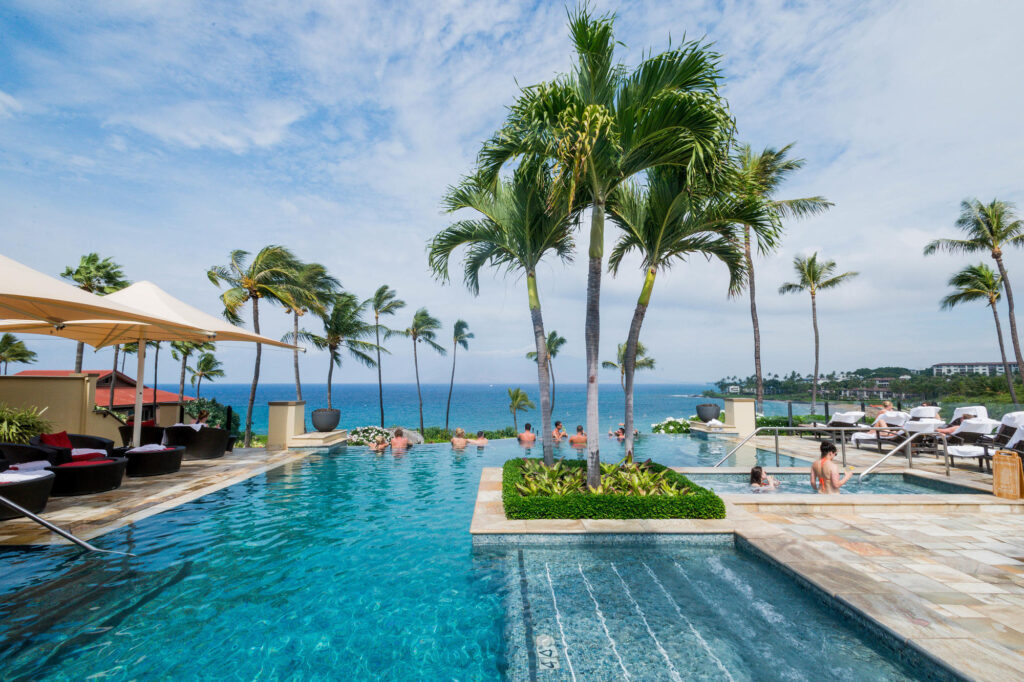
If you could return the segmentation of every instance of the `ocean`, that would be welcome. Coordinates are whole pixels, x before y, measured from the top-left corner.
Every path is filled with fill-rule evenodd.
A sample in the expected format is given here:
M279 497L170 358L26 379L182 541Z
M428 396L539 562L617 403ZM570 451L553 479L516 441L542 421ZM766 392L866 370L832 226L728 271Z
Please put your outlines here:
M516 387L505 384L455 384L451 403L450 428L462 427L471 432L481 429L497 429L512 425L507 389ZM635 386L634 403L636 428L648 432L651 425L668 417L688 417L695 414L697 404L722 401L701 397L701 392L713 388L711 384L643 384ZM361 426L380 424L377 384L336 384L333 389L333 406L341 411L340 428L350 429ZM417 427L419 423L416 384L384 384L385 425ZM580 384L556 385L554 420L561 420L570 432L579 424L585 424L585 384ZM268 401L295 400L295 383L262 384L258 387L253 417L255 433L266 433L268 420ZM200 394L230 406L244 419L250 384L216 384L204 383ZM606 431L623 422L624 394L619 384L601 384L600 409L602 429ZM428 426L444 426L448 384L422 384L424 423ZM326 406L326 385L309 383L303 385L307 419L312 410ZM786 403L765 401L765 415L783 415L787 413ZM517 417L520 428L525 422L540 423L539 408L519 413ZM529 396L539 406L537 386L521 385ZM806 414L808 405L794 403L794 414ZM160 388L177 392L177 384L161 384Z

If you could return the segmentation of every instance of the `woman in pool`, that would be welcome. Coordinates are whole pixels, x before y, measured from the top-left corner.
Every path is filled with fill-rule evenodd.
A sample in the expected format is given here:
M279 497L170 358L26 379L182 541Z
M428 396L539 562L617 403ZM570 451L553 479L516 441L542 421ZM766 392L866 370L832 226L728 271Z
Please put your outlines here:
M375 442L370 445L370 450L375 453L382 452L386 450L388 446L388 442L386 438L382 435L377 437Z
M453 438L451 440L452 447L456 449L464 449L468 443L464 429L460 427L455 430Z
M763 488L775 488L779 486L779 481L766 474L761 466L756 466L751 469L750 476L750 484L752 487Z

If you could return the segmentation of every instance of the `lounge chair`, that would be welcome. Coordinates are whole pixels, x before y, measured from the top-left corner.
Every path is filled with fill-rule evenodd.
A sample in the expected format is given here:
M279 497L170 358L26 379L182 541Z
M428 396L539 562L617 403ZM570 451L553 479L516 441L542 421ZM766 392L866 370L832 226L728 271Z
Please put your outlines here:
M112 452L114 445L113 441L106 438L81 434L69 434L65 432L54 434L46 434L30 437L29 444L33 446L52 450L64 453L66 457L65 461L69 462L77 459L75 451L82 451L77 454L90 454L83 451L101 451L109 456Z
M978 405L979 406L967 406L955 408L952 416L950 420L950 424L957 419L962 419L966 414L974 415L975 418L979 418L988 419L989 416L986 407Z
M164 427L143 425L141 429L140 441L137 445L161 444L164 434ZM118 428L122 442L122 446L126 447L132 444L133 430L135 426L129 425L125 425Z
M33 513L38 514L44 511L54 483L55 475L49 471L20 472L0 471L0 495ZM0 520L5 520L22 517L20 513L0 503ZM4 463L2 468L6 469L8 464Z
M0 443L0 451L8 464L19 472L45 470L53 472L55 476L51 493L54 496L68 496L90 494L111 490L120 487L127 463L125 458L108 456L101 453L93 453L89 455L79 455L75 460L66 449L41 446Z
M918 421L928 419L939 419L940 408L936 406L920 406L911 409L909 413L909 421Z
M227 430L205 426L197 431L190 426L173 426L165 428L165 444L170 447L184 446L185 450L185 456L190 459L209 459L223 457L228 447L229 435Z
M832 415L827 423L823 425L816 423L808 425L814 427L820 427L813 431L803 431L799 432L800 435L809 434L820 440L823 435L834 440L838 437L845 437L848 432L844 431L838 431L832 430L838 428L861 427L867 427L859 422L864 416L864 412L856 411L849 411L847 412L837 412Z
M139 449L124 447L115 449L114 455L127 458L126 474L130 477L141 477L161 475L179 472L185 451L183 446L176 447L161 447L161 449Z
M961 426L954 435L967 440L962 444L948 446L948 454L955 459L970 459L978 461L979 470L984 471L986 467L991 468L991 458L995 451L1001 449L1015 449L1019 448L1024 437L1024 411L1006 413L1001 421L998 431L993 435L980 434L976 437L968 430L962 434L963 426L973 421L979 425L973 428L988 428L991 433L991 420L973 419L964 421Z
M850 442L856 447L860 448L871 445L877 448L879 453L883 452L883 445L899 446L908 436L902 427L910 420L910 415L906 412L895 410L889 410L878 415L872 425L872 429L853 433Z

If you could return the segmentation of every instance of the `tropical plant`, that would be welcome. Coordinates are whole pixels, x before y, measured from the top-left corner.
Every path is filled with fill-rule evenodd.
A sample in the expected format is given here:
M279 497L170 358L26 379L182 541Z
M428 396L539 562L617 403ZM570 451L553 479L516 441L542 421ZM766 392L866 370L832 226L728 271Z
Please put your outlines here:
M603 361L601 366L605 369L611 369L620 371L620 384L625 392L626 360L627 344L622 343L617 345L617 361ZM636 342L633 370L654 370L656 362L655 359L647 356L647 350L643 343Z
M553 415L555 406L556 395L556 387L555 376L553 368L553 359L557 356L561 349L566 344L566 339L558 334L557 331L552 330L547 335L545 342L545 346L547 351L548 363L551 391L549 415ZM537 351L530 351L526 353L526 358L537 362L538 356Z
M225 373L222 368L222 363L210 352L203 352L198 357L195 368L187 367L187 369L191 375L190 384L196 387L196 397L198 398L200 394L201 383L204 379L210 382L223 377Z
M449 427L450 406L454 383L457 348L461 346L468 351L468 340L474 338L474 334L468 331L468 323L460 319L454 324L453 331L453 347L452 368L448 398L446 407L445 426L446 431Z
M172 358L181 362L179 381L179 390L178 399L179 403L184 402L184 391L187 371L188 369L187 364L190 357L197 352L214 352L217 346L212 342L203 342L171 341L171 350Z
M130 283L125 279L121 266L114 262L110 257L102 258L96 253L88 253L80 258L79 264L75 267L67 266L60 277L72 281L82 290L93 294L100 295L108 294L126 287ZM74 372L82 372L84 342L77 342Z
M821 196L792 199L779 199L774 198L780 186L791 174L804 166L805 159L788 157L794 142L779 149L767 148L755 153L749 145L740 145L733 157L738 196L747 200L760 202L770 213L775 224L781 226L783 219L807 217L827 211L833 204ZM755 393L755 405L757 410L762 410L764 393L761 360L760 330L756 302L755 274L752 253L751 227L743 224L743 239L744 259L747 273L744 282L730 292L737 295L745 285L749 295L750 309L754 339ZM766 255L775 251L779 242L767 243L756 231L754 235L760 255Z
M967 235L965 239L937 239L929 243L923 251L926 256L939 252L972 254L982 252L988 252L996 263L1002 286L1006 296L1011 339L1019 374L1024 378L1024 362L1017 330L1013 295L1003 259L1004 247L1019 247L1024 245L1024 222L1014 214L1014 203L994 199L986 205L976 198L962 200L961 213L954 225Z
M198 418L203 411L208 414L207 424L212 427L227 429L231 436L237 438L240 434L240 417L238 413L232 410L230 424L228 424L227 406L221 404L215 399L198 397L192 400L185 401L185 414L194 419Z
M404 301L397 298L396 292L386 285L381 285L370 299L370 305L374 314L375 330L377 350L377 363L380 421L380 427L384 428L384 413L381 360L381 330L385 333L386 340L393 331L380 324L380 317L386 315L391 316L406 305Z
M519 388L509 388L508 393L510 401L509 405L509 409L513 417L514 423L514 428L518 434L518 425L517 418L518 412L534 409L535 405L529 398L526 392Z
M333 410L332 395L333 371L335 366L342 367L343 351L358 362L368 367L374 367L376 363L368 353L373 352L378 346L362 339L370 336L374 331L373 326L363 320L369 301L360 302L355 295L348 292L342 292L335 295L333 305L322 319L323 323L323 335L317 335L304 331L299 332L299 338L311 341L317 349L329 351L329 367L327 377L327 408Z
M328 273L323 265L316 263L296 263L294 269L290 274L290 280L287 285L291 305L288 309L293 315L293 330L282 338L296 346L293 350L293 360L296 390L296 400L302 401L302 395L299 365L299 317L310 311L320 316L325 315L332 304L334 296L340 288L340 282Z
M704 43L689 41L661 54L649 54L631 71L616 60L612 15L594 16L587 4L570 13L569 27L576 58L571 72L552 81L524 88L511 108L504 126L485 144L478 159L486 178L495 183L504 164L518 157L540 156L556 162L557 181L554 188L569 206L576 203L576 194L581 192L592 209L589 241L585 333L587 377L587 430L592 433L600 431L598 393L600 287L602 270L606 202L617 186L657 166L677 166L695 175L724 160L734 127L725 102L719 95L719 58ZM588 440L588 484L595 488L600 482L599 438Z
M652 433L658 433L677 434L690 433L690 420L668 417L664 421L650 425Z
M383 437L389 444L392 437L390 432L378 426L366 426L355 428L351 430L347 441L349 445L369 445L375 443L378 437Z
M35 407L17 408L0 403L0 442L19 444L27 444L30 438L37 435L50 432L52 426L50 422L41 417L47 408L41 410Z
M251 303L253 331L260 334L259 303L262 299L269 303L278 303L291 310L296 304L291 297L291 278L298 262L289 250L281 246L271 245L263 248L249 261L249 252L242 250L231 251L229 265L211 267L207 273L209 280L219 288L223 282L229 287L221 294L225 318L236 325L242 323L241 312L246 303ZM256 342L256 349L253 378L247 407L244 437L244 447L250 447L252 432L252 415L259 378L262 349L262 344Z
M37 361L37 353L28 349L24 342L11 333L4 333L0 338L0 363L3 367L3 374L6 375L10 363L21 364L29 364Z
M441 327L440 321L430 315L426 308L420 308L415 313L410 326L401 332L395 332L412 339L414 354L414 365L416 380L419 411L420 432L422 436L424 428L423 415L423 403L418 368L418 362L417 343L424 343L443 356L446 352L445 348L435 342L437 332Z
M537 281L537 266L550 251L564 261L570 260L573 246L572 227L575 214L572 210L547 206L547 198L553 189L550 170L546 164L521 164L510 180L503 180L492 186L484 184L479 176L465 179L459 186L450 189L445 201L447 210L472 209L479 217L457 221L436 235L429 248L430 264L436 275L447 282L452 252L461 247L466 247L463 275L464 283L474 294L478 294L480 270L487 264L506 271L525 273L528 302L533 327L541 406L542 444L545 461L553 462L553 440L551 436L550 384L546 340Z
M820 339L817 320L816 299L818 292L835 288L859 274L853 271L836 274L836 264L834 260L819 261L817 251L809 256L795 256L793 263L794 269L798 277L797 281L784 283L779 289L780 295L805 291L810 293L814 339L814 368L812 388L811 413L816 413L819 375Z
M1002 278L984 263L968 266L953 275L947 283L955 290L943 298L940 304L940 309L947 310L963 303L983 301L991 307L994 319L1003 368L1011 399L1016 407L1017 401L1012 372L1008 363L997 305L1002 293Z

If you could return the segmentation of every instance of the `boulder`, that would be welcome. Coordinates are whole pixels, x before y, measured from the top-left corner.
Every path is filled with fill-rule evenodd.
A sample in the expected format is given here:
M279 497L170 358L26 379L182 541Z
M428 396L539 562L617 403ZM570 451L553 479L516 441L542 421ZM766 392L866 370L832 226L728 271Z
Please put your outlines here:
M417 431L409 428L401 427L405 436L411 445L417 445L425 442L423 436ZM392 437L397 427L394 427L386 429Z

